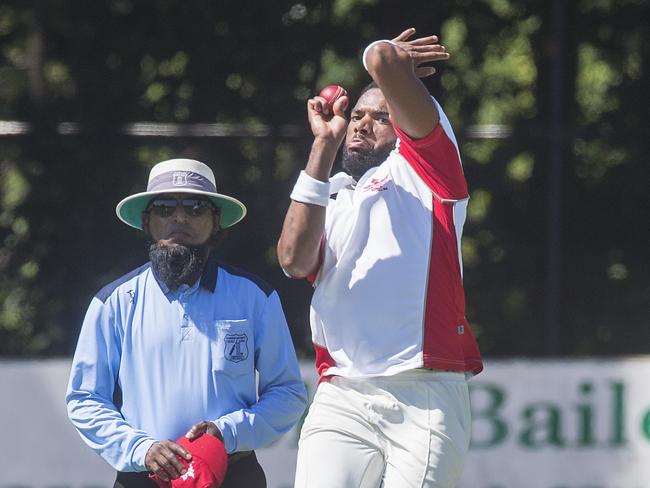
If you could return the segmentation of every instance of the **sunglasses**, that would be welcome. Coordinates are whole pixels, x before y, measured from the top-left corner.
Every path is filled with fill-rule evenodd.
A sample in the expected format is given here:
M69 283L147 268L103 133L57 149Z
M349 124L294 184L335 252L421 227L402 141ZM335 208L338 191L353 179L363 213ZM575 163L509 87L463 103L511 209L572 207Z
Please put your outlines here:
M163 198L153 200L148 207L146 211L158 217L165 218L171 217L175 212L177 207L180 205L185 213L192 217L198 217L203 215L216 209L214 205L209 201L204 199L192 198L182 199Z

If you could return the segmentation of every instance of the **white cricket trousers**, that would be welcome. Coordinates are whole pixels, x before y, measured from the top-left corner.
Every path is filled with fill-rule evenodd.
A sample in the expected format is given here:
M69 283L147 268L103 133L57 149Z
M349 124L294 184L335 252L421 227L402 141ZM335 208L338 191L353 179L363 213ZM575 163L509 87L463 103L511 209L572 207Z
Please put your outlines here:
M470 440L471 426L468 385L463 373L433 371L418 369L393 376L357 379L335 377L319 385L301 431L298 455L295 488L453 488L459 482Z

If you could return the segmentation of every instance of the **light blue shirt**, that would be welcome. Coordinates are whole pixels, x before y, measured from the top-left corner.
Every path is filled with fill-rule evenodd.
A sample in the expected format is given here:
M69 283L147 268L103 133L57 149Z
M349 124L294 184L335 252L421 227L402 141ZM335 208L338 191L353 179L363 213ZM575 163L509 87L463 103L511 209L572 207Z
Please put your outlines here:
M190 287L184 285L173 293L157 280L149 264L137 269L101 290L92 300L84 320L73 361L66 399L69 417L84 441L118 471L145 471L145 454L156 440L180 438L194 424L202 420L212 420L223 434L227 452L251 450L270 444L294 425L306 407L306 395L288 328L277 293L255 276L211 260L200 280Z

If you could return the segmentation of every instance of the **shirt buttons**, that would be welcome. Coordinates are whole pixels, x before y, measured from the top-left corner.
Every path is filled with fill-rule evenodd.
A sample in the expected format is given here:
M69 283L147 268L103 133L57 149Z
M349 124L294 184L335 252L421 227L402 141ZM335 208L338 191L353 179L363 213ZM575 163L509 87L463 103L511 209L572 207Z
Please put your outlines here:
M189 315L185 312L182 317L181 324L181 331L182 341L187 341L192 339L192 324Z

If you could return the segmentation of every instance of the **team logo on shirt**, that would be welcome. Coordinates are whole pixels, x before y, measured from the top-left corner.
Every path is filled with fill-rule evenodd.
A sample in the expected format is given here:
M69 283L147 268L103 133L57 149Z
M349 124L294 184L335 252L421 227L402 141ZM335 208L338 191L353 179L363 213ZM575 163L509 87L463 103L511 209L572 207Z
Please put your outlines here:
M377 192L387 190L386 183L390 180L389 176L385 176L385 177L381 179L371 178L369 183L362 188L362 191Z
M247 343L248 338L246 334L229 334L225 336L225 349L224 354L226 359L233 362L240 362L246 360L249 353Z

